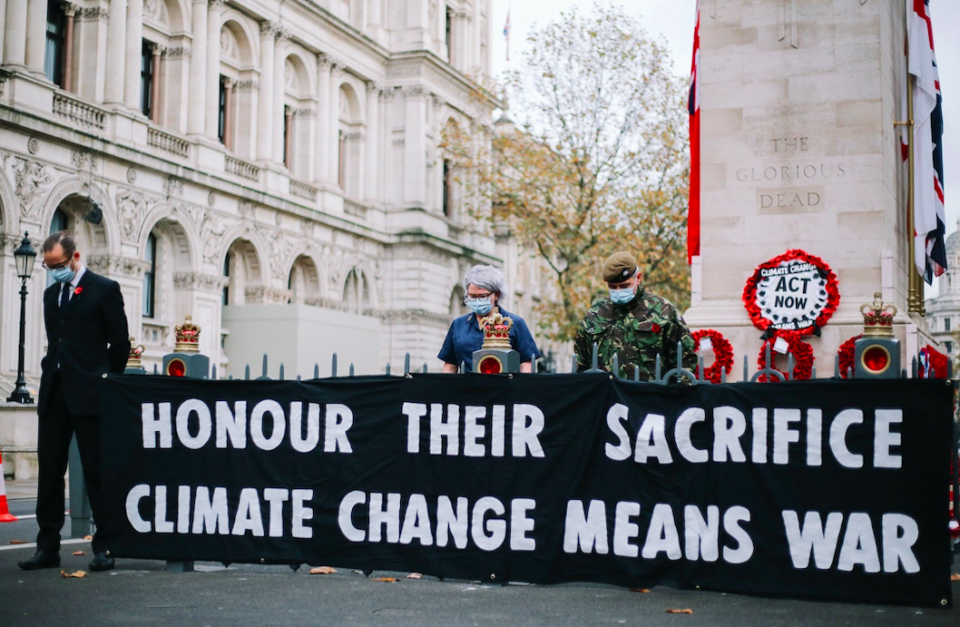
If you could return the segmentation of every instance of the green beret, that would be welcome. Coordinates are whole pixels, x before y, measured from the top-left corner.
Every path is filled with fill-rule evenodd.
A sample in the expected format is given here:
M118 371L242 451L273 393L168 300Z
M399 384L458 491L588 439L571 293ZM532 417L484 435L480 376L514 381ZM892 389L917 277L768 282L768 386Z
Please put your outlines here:
M625 251L621 251L614 254L605 261L602 271L603 280L608 283L621 283L631 278L636 272L638 268L636 261L633 255Z

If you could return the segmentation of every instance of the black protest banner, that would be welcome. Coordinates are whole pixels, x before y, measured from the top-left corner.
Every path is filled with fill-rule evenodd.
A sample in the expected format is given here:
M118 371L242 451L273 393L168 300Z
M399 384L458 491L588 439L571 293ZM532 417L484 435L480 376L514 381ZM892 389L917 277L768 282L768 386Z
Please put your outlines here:
M103 382L104 493L124 532L111 547L115 556L153 559L322 564L377 570L414 570L439 576L496 581L556 582L582 580L648 587L657 583L765 595L781 595L937 606L951 603L949 538L946 512L952 391L944 382L911 380L810 382L671 387L615 381L603 375L497 376L418 375L310 381L199 381L150 376L111 376Z

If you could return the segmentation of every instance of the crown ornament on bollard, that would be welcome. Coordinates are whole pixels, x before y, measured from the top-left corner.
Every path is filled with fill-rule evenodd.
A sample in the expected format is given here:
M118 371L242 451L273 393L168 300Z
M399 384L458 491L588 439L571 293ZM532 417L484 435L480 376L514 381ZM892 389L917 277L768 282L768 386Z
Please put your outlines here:
M863 335L865 338L870 337L893 337L893 321L899 309L892 304L885 304L882 300L882 293L876 292L873 303L863 304L860 309L864 319L864 328Z
M126 369L138 369L142 368L141 356L145 350L145 347L141 345L135 345L136 338L130 337L131 346L126 367Z
M184 322L175 326L176 340L174 351L180 353L199 353L199 339L201 328L192 322L192 316L186 315Z
M493 349L511 349L509 334L513 324L512 318L504 317L498 312L483 319L481 325L484 335L484 341L482 346L482 350Z

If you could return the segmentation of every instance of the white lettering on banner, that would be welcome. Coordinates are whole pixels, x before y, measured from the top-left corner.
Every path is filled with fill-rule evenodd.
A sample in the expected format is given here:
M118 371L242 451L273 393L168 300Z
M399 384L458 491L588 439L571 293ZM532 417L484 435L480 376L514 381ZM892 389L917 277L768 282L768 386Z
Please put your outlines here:
M698 506L690 505L684 506L682 521L684 541L682 544L677 519L672 505L662 503L654 504L642 548L631 541L641 536L640 526L632 520L641 514L641 504L625 501L616 503L612 534L607 528L607 506L604 501L591 500L585 513L583 500L572 500L567 503L564 531L563 549L565 553L607 554L612 535L613 552L616 556L650 559L655 559L663 552L670 561L685 558L690 561L716 562L721 556L720 509L716 506L708 506L706 519ZM725 510L723 517L723 530L732 543L723 545L722 557L725 562L733 564L744 563L752 557L754 549L753 541L741 524L750 521L750 511L743 507L735 506Z
M747 419L743 412L732 406L722 406L710 409L691 407L684 410L674 422L672 431L668 432L666 418L659 414L646 414L637 427L631 423L627 406L617 402L607 411L606 426L614 440L603 444L606 458L619 462L633 458L634 463L647 464L654 459L661 464L674 463L671 442L683 459L691 463L724 462L742 463L747 461L746 447L750 447L751 463L785 465L803 460L809 468L823 465L823 451L825 445L840 465L857 470L865 465L863 454L851 452L849 442L853 429L873 429L872 468L901 468L901 456L892 449L901 446L901 433L893 430L902 424L902 409L876 409L875 421L866 421L862 409L841 410L827 422L828 434L825 440L823 410L818 408L803 410L792 408L752 409L751 434L747 435ZM694 445L697 430L704 444L702 449ZM632 452L630 430L636 428ZM768 434L772 435L772 446L768 447Z
M323 428L323 452L328 453L353 453L347 433L354 424L353 411L345 405L308 403L304 414L304 402L291 401L288 413L276 400L264 399L255 404L250 412L246 401L236 401L232 409L226 401L215 401L213 413L207 404L197 399L189 399L178 405L174 419L171 402L143 403L141 407L141 432L144 449L168 449L174 446L174 431L178 441L186 448L196 450L210 446L220 449L244 449L251 445L261 450L270 451L278 449L287 436L291 446L298 454L314 452L320 444L320 425L321 407L325 417Z
M139 533L214 535L226 536L230 535L260 537L284 537L284 513L289 510L291 537L308 539L312 537L312 529L304 524L313 518L313 510L305 504L313 498L313 489L298 489L266 488L261 492L255 488L243 488L238 495L236 511L230 511L227 488L200 486L194 488L187 486L178 486L175 508L178 513L176 526L166 518L171 504L167 486L138 484L129 490L125 504L127 519L133 529ZM269 527L264 529L263 507L268 511ZM154 517L152 521L143 518L142 512L153 510ZM291 502L289 509L283 504Z
M504 457L507 429L510 429L511 457L544 457L545 453L539 438L545 426L544 414L537 406L526 404L517 404L510 407L512 411L509 428L506 419L506 405L493 405L488 428L484 423L488 408L480 406L462 406L454 404L404 402L401 410L407 421L407 453L420 454L420 437L424 419L428 416L429 455L480 457L486 456L487 442L491 457ZM463 435L461 439L461 421Z
M791 557L794 567L801 570L809 568L811 557L817 570L828 570L832 568L836 559L836 570L849 572L859 565L865 573L877 573L881 571L881 550L878 546L874 523L869 514L858 512L848 514L844 528L844 514L837 512L828 512L825 525L819 512L811 511L806 512L801 526L798 512L786 509L782 514ZM919 527L914 519L903 514L890 513L880 516L880 534L882 550L882 570L886 573L904 572L910 574L919 572L920 568L912 549L919 537ZM841 530L844 538L840 543Z
M389 544L411 544L415 541L426 547L435 543L439 547L446 547L451 537L457 549L465 549L470 538L475 547L485 551L495 551L509 539L509 549L516 551L535 551L536 541L526 534L534 530L534 519L528 514L537 507L535 500L524 498L511 499L508 512L503 502L495 497L486 496L477 499L471 508L466 497L457 497L455 509L451 497L441 496L437 497L436 520L431 520L426 498L423 494L411 494L404 506L400 494L387 494L387 507L383 506L383 494L352 491L341 500L338 516L338 525L345 538L351 542L385 542ZM355 525L355 519L368 521L365 529ZM367 515L363 516L364 505Z

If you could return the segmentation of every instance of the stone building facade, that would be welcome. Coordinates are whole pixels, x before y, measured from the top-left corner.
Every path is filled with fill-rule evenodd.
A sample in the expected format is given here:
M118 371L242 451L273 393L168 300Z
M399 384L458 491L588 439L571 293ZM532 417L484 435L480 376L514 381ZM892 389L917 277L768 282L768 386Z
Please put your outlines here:
M441 368L436 355L452 317L462 312L460 280L469 265L488 262L504 268L512 286L508 307L534 324L532 306L541 296L537 265L510 241L468 218L468 197L437 148L444 125L462 125L478 133L489 132L496 103L478 87L489 70L490 0L191 0L1 0L0 47L0 373L8 392L17 367L20 290L12 254L27 230L36 249L48 233L66 227L77 233L84 264L122 284L131 333L143 347L148 369L174 347L173 327L189 313L202 328L201 347L224 375L242 376L247 361L258 371L262 353L270 352L273 376L280 361L289 373L329 375L331 352L338 351L343 370L351 361L359 374L382 372L387 362L399 369L407 352L417 367ZM28 284L25 367L33 391L45 345L40 295L49 280L38 266ZM0 443L8 450L22 440L8 420L0 430Z

